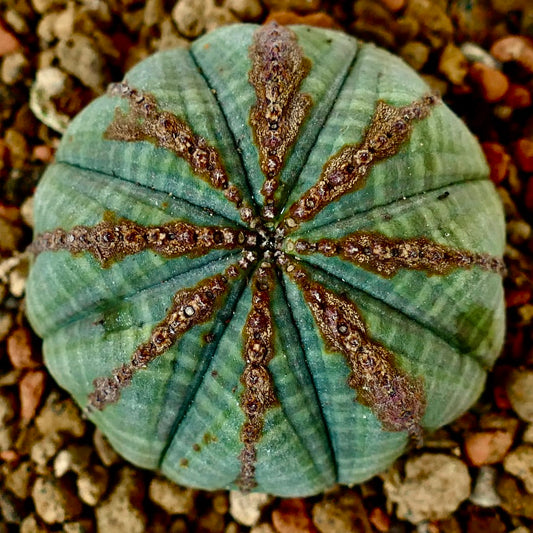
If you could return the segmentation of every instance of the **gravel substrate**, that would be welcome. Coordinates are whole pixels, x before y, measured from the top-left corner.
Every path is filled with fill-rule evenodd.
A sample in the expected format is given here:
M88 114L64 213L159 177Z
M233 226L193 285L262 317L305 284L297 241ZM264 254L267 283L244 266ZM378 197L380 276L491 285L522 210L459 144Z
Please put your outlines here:
M0 532L105 532L322 533L361 532L526 533L533 530L533 112L533 2L526 0L367 0L334 2L325 0L147 0L2 0L0 10ZM283 23L305 23L341 29L394 51L414 67L478 136L491 167L491 175L505 206L508 234L506 291L508 334L504 352L490 375L486 390L476 406L455 423L427 437L424 447L402 458L391 470L355 488L337 487L325 494L307 499L280 499L261 494L210 493L179 487L150 472L137 469L120 459L64 392L58 389L42 364L40 341L31 331L24 316L24 288L28 265L24 251L32 236L32 193L70 118L138 61L157 50L181 46L216 27L240 21L262 22L271 17Z

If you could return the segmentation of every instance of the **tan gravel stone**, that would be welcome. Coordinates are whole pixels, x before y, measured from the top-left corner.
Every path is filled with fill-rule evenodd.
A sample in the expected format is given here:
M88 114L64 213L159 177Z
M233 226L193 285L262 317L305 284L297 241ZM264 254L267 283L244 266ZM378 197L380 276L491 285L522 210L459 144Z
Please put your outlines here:
M54 461L54 472L57 477L62 477L66 472L71 471L79 473L88 467L93 449L91 446L86 445L70 444L66 448L61 450L57 455Z
M231 491L229 496L230 504L230 513L236 521L242 524L242 525L251 526L257 523L261 515L263 508L272 501L272 497L270 495L262 493L251 493L245 494L239 491Z
M513 515L523 516L528 518L533 519L533 495L521 490L516 479L509 475L502 475L497 482L497 491L502 499L501 507L510 514Z
M84 434L86 425L81 417L81 413L72 400L68 399L61 400L59 393L54 391L48 397L45 404L36 418L35 423L40 432L43 434L58 432L64 432L76 437L80 437Z
M438 69L452 84L459 85L463 84L464 80L468 73L468 62L460 49L452 43L448 43L441 53Z
M33 444L31 448L30 456L32 461L36 464L42 466L46 465L50 459L54 457L64 442L64 438L58 433L47 433L44 437Z
M5 56L2 62L0 76L3 82L8 85L13 85L22 80L29 66L29 62L21 51L17 51Z
M522 420L529 422L533 422L533 370L517 370L512 371L509 376L506 385L507 394L510 402L514 410Z
M525 445L521 445L507 455L503 464L506 471L519 478L523 482L526 489L529 493L533 494L533 446Z
M400 51L401 57L412 67L417 71L421 69L426 63L429 57L430 52L430 48L426 44L416 41L410 41L403 46Z
M205 28L206 21L205 18L205 0L178 0L172 11L172 18L179 32L184 36L192 39L201 35Z
M312 511L313 523L321 533L372 533L372 528L368 519L365 508L358 494L354 492L350 492L337 496L324 499L314 505Z
M65 70L77 78L86 86L98 93L103 93L106 81L105 66L101 53L96 48L93 42L88 36L80 34L73 34L70 38L59 42L56 49L60 65Z
M255 526L254 526L250 529L250 533L276 533L272 526L268 523L262 523L264 524L259 524Z
M45 522L51 524L64 522L73 518L80 514L82 509L82 505L67 485L60 480L49 478L39 477L35 482L32 492L32 496L37 513Z
M398 474L389 474L384 483L384 489L389 502L397 504L397 516L416 524L424 520L436 520L445 518L455 511L462 502L469 497L471 480L466 465L457 458L442 454L433 454L428 453L408 460L405 466L405 479L401 480Z
M95 511L98 531L115 531L129 533L144 533L147 525L147 518L142 503L145 491L144 485L139 472L129 467L125 467L121 469L118 482L108 497L96 507Z
M2 392L0 388L0 426L4 426L14 418L16 413L15 408L15 401L12 395L6 392Z
M34 514L32 513L25 517L23 521L21 522L20 527L19 533L48 533L48 529L40 525Z
M224 5L237 16L244 21L254 21L258 19L261 15L263 11L263 8L259 0L226 0Z
M193 511L196 493L193 489L181 487L163 478L156 477L150 482L149 489L149 496L150 500L163 509L169 514L189 514Z
M22 500L26 499L30 494L30 488L33 477L32 464L28 461L24 461L15 468L6 473L4 479L4 486L18 498Z
M92 465L90 468L80 471L77 480L77 484L78 494L81 500L88 505L95 506L100 500L107 489L109 478L109 474L107 469L100 465Z
M10 331L13 325L13 318L11 314L7 312L0 311L0 342L6 338Z

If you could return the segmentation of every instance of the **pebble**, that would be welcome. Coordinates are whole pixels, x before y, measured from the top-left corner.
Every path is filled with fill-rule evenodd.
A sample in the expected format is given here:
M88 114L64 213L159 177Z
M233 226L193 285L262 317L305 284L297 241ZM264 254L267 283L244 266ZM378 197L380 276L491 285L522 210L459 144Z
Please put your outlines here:
M273 20L274 20L283 25L298 24L303 24L316 27L335 29L338 29L338 24L333 18L326 13L321 12L302 15L289 11L276 11L270 13L266 19L265 24Z
M51 458L55 456L64 442L64 438L57 433L49 433L39 440L38 440L31 446L30 457L35 464L41 466L45 466Z
M205 0L178 0L173 9L171 15L174 22L180 34L191 39L193 39L201 35L205 28Z
M19 533L48 533L48 529L40 525L37 520L33 513L26 516L22 522L21 521Z
M384 489L389 503L397 503L397 516L415 524L425 520L436 520L445 518L455 511L462 502L469 497L471 480L466 465L457 458L442 454L433 454L427 453L417 457L409 459L405 465L405 479L400 481L398 473L389 474L384 483Z
M5 523L16 524L20 523L22 518L20 513L21 507L16 500L12 496L1 488L0 489L0 516L3 517L3 522ZM0 518L0 524L2 522Z
M23 421L28 421L33 419L41 402L45 387L47 373L42 370L30 370L23 375L19 382L20 415Z
M9 313L4 311L0 311L0 342L6 339L13 325L13 316Z
M508 91L505 97L505 104L513 109L522 109L530 107L532 105L533 101L531 93L527 86L519 84L511 83Z
M533 495L527 493L520 489L517 480L510 475L501 475L497 483L497 491L501 498L501 507L510 514L513 515L523 516L528 518L533 519Z
M354 492L345 492L330 498L325 498L313 506L312 511L313 522L317 529L322 533L372 533L372 529L365 508L359 495Z
M32 496L37 514L48 524L52 524L64 522L76 517L82 512L82 504L72 492L66 483L61 480L46 477L38 477L36 480L32 490Z
M11 425L12 426L8 426L0 427L0 452L4 452L9 450L13 447L14 443L14 436L15 436L14 432L15 428Z
M0 73L1 80L7 85L13 85L22 80L27 72L29 65L28 61L22 52L16 51L5 56L2 62Z
M26 328L20 327L12 331L7 340L7 352L12 365L17 369L29 369L37 367L41 364L36 351L33 351L30 331Z
M268 523L263 523L252 527L250 530L250 533L276 533L272 526Z
M10 128L5 131L4 138L6 144L9 151L10 162L12 167L19 168L23 167L27 159L29 152L28 144L23 133L14 128Z
M501 144L494 142L486 142L481 145L490 167L490 179L496 184L500 184L505 178L509 170L509 165L511 161L511 156L507 153L505 149Z
M101 54L96 48L91 39L85 35L79 34L74 34L68 39L59 41L56 50L60 65L62 69L79 79L81 83L90 88L97 93L103 93L106 81L105 64Z
M20 463L17 467L5 473L3 483L6 488L18 498L22 500L26 499L30 494L30 488L34 476L32 466L28 460Z
M39 431L44 435L57 432L64 432L76 437L80 437L84 434L86 425L82 419L79 410L70 399L66 399L62 400L58 392L54 391L48 397L45 404L38 415L35 420L35 424Z
M98 531L106 532L109 531L120 531L130 533L145 533L147 522L147 517L143 509L142 503L145 492L145 487L140 472L128 467L123 467L120 471L119 476L119 480L109 496L95 508L97 527Z
M533 43L524 36L512 35L497 40L491 47L490 52L498 60L503 62L514 61L518 63L523 67L530 72L533 72Z
M527 422L533 422L533 371L528 369L521 370L515 369L510 372L507 379L506 386L507 394L512 407L521 419Z
M468 62L461 49L451 43L448 43L440 54L438 69L453 85L462 85L468 73Z
M505 74L498 70L478 62L476 62L471 65L469 73L473 81L479 88L481 95L486 102L493 103L499 101L504 97L509 87L509 80Z
M6 392L4 394L3 390L0 394L0 426L4 426L8 423L14 418L16 413L15 408L15 404L14 399L11 395Z
M533 172L533 139L523 138L517 141L514 145L514 152L517 163L520 169L526 172Z
M54 473L57 477L61 477L69 471L72 471L79 474L84 470L88 468L93 450L91 446L75 444L70 444L66 448L61 450L57 455L54 461Z
M263 0L263 4L270 10L291 10L303 12L314 11L318 10L321 4L321 0Z
M91 520L86 519L78 521L65 523L63 526L63 533L90 533L95 530L93 524Z
M76 481L79 499L90 506L95 506L107 490L109 479L109 474L107 469L100 465L93 465L90 467L80 471Z
M501 501L501 499L496 491L497 470L493 467L487 466L482 466L479 470L475 481L474 488L469 498L471 502L482 507L493 507L499 505Z
M508 431L500 430L483 431L467 434L464 443L464 450L471 464L477 466L492 464L501 462L512 445L514 435Z
M244 21L255 21L261 17L263 10L263 8L259 0L226 0L224 5L237 16Z
M405 12L405 17L411 17L419 23L421 33L430 43L433 48L441 48L452 39L454 29L451 20L441 5L432 0L409 0Z
M472 62L479 62L485 65L495 69L501 69L501 63L496 60L492 55L483 48L477 44L472 42L467 42L462 44L460 48L462 52L468 61Z
M149 496L150 500L163 509L169 514L182 514L186 515L191 514L194 508L196 493L193 489L178 486L170 481L159 477L156 477L151 480L149 487Z
M229 495L229 503L230 507L229 512L236 521L246 526L252 526L257 523L261 516L262 509L272 501L272 497L270 495L263 493L248 493L246 494L239 491L231 491Z
M369 516L369 520L374 527L381 533L386 533L390 530L391 524L391 520L388 514L384 510L379 507L375 507L370 513Z
M275 529L279 533L314 533L314 527L305 500L300 498L290 498L281 500L276 508L272 511L272 523Z
M62 7L66 4L66 0L31 0L32 5L37 12L42 14L43 13L54 10L54 9Z
M28 22L23 15L19 13L14 9L8 9L4 13L4 19L7 24L15 31L15 33L24 35L30 33L30 28Z
M113 465L117 463L120 459L118 455L111 446L106 438L100 430L96 429L93 435L93 443L100 460L104 465L108 467Z
M74 3L69 3L66 9L57 14L54 20L53 25L53 30L54 36L61 40L67 40L72 37L74 30L76 14Z
M505 458L503 465L505 470L511 474L519 478L523 482L526 489L530 494L533 494L533 446L527 445L520 445Z
M212 502L213 510L219 514L224 515L229 512L229 494L225 491L214 492Z
M399 11L404 8L406 4L406 0L381 0L381 3L390 11L395 12Z
M528 424L522 435L522 442L524 443L533 444L533 424Z
M428 60L430 53L430 47L423 43L418 41L410 41L401 48L399 52L401 57L413 68L418 71L422 69Z
M4 28L2 24L0 24L0 58L15 51L20 47L20 44L14 35Z

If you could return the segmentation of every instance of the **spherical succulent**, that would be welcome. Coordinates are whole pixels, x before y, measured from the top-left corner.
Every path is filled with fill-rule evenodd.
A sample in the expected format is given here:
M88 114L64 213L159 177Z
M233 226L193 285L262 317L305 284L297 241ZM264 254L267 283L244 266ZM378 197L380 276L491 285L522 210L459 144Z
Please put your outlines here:
M229 26L202 37L189 48L160 52L142 62L73 120L35 195L34 261L27 287L27 316L43 340L46 365L59 384L71 392L120 453L137 465L158 470L180 484L211 489L223 487L262 491L286 496L315 494L337 482L352 484L366 479L393 463L412 439L455 418L474 402L482 390L487 371L501 349L504 326L502 286L504 230L502 211L479 146L467 129L412 70L391 54L339 32L302 26L287 28L274 24Z

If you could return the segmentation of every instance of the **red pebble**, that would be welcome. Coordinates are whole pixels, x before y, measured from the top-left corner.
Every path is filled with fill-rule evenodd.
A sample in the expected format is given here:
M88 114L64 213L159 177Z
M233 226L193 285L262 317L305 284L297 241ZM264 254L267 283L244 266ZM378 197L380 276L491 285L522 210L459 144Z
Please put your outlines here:
M34 371L28 371L22 378L19 383L20 415L23 420L28 421L34 417L38 407L39 407L44 392L46 380L46 372L41 370Z
M19 41L8 31L0 24L0 57L1 57L17 50L20 46Z
M14 368L19 369L26 369L33 368L40 366L41 362L34 356L34 351L32 348L31 336L29 330L21 327L14 330L9 336L7 340L7 353Z
M531 289L516 289L507 291L506 296L506 303L507 307L515 307L523 305L529 302L531 298Z
M520 169L526 172L533 172L533 140L526 138L522 138L517 141L514 145L514 152L517 163Z
M502 182L506 176L508 171L511 158L502 145L498 143L490 142L486 142L481 144L490 167L490 178L496 185Z
M380 532L387 533L390 529L391 523L390 518L384 510L378 507L371 510L369 515L369 519L372 525Z
M509 81L506 75L498 70L479 62L474 62L470 68L470 77L478 87L484 100L490 103L496 102L502 99L505 95L509 87Z
M279 507L272 512L272 522L277 533L316 533L317 531L313 524L304 499L296 498L293 499L285 499L281 501Z
M513 109L520 109L528 107L532 105L532 98L531 93L527 87L523 85L515 84L511 83L510 87L505 96L505 104Z

